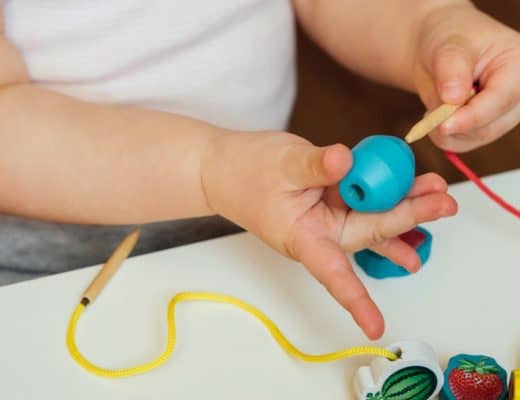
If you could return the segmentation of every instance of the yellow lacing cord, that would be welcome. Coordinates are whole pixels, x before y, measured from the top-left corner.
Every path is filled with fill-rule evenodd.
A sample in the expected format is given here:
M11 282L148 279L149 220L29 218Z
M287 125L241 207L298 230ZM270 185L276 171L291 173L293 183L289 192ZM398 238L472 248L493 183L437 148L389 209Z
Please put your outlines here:
M152 361L132 367L117 369L109 369L97 366L84 357L79 350L75 342L75 336L77 324L80 317L85 310L88 301L80 303L74 311L68 325L66 341L69 352L73 359L84 369L99 376L110 378L121 378L141 374L152 370L164 364L172 354L176 343L176 330L174 313L176 305L182 302L193 301L206 301L229 304L243 310L256 318L264 325L281 348L290 355L300 360L307 362L324 363L360 355L371 355L384 357L392 361L398 359L397 355L386 349L373 346L367 346L355 347L321 355L312 355L301 352L283 334L273 321L257 308L237 298L225 295L207 292L183 292L174 296L169 302L167 314L168 333L166 347L162 354Z

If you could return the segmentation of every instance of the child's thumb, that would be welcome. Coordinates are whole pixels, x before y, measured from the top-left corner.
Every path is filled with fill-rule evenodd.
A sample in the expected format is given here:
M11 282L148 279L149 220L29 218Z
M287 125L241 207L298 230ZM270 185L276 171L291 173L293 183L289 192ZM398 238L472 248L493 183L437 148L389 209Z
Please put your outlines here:
M351 151L346 146L339 144L323 147L318 147L308 144L293 147L284 160L287 177L291 183L299 189L304 189L314 187L324 187L333 185L338 183L340 179L344 177L350 168L352 163Z
M436 49L433 58L433 66L432 71L441 100L445 103L454 104L462 104L469 98L473 86L475 59L470 44L458 38L451 38Z

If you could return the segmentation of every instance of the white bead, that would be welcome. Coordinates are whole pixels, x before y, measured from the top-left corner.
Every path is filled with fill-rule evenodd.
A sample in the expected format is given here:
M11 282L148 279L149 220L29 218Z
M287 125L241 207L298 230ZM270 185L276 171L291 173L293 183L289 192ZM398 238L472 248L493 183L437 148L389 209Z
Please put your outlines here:
M397 361L391 361L382 357L375 357L368 366L363 366L358 369L354 377L353 387L358 400L366 400L368 395L380 392L386 380L395 373L405 368L414 366L427 368L436 376L437 382L435 390L428 399L433 399L439 394L444 382L444 376L439 364L438 359L432 347L425 343L416 341L403 341L390 345L388 349L401 355Z

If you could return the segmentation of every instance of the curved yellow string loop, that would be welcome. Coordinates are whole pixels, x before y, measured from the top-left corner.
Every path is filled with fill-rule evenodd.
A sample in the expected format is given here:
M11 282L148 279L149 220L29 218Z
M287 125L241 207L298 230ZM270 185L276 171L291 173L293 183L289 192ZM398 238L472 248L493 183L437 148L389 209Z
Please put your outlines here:
M75 343L75 334L78 321L85 309L85 304L79 304L74 311L68 325L66 341L69 352L73 359L84 369L101 377L114 378L127 377L144 373L152 370L164 364L172 354L176 343L176 328L174 314L175 308L178 303L190 301L205 301L230 304L252 315L264 325L281 348L290 355L300 360L307 362L324 363L360 355L372 355L384 357L390 360L394 360L398 358L394 353L386 349L373 346L367 346L355 347L321 355L312 355L301 352L287 339L274 322L258 309L240 299L225 295L207 292L183 292L174 296L169 302L167 316L168 333L166 346L162 354L152 361L132 367L117 369L109 369L97 366L84 357Z

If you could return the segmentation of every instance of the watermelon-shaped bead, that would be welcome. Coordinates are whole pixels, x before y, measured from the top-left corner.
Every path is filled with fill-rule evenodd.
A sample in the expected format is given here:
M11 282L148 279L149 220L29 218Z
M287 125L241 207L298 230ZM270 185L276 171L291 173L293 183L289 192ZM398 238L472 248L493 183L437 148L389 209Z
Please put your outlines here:
M384 382L380 392L367 394L366 400L428 400L435 391L437 386L437 378L434 372L427 368L419 366L413 366L405 368L394 373Z

